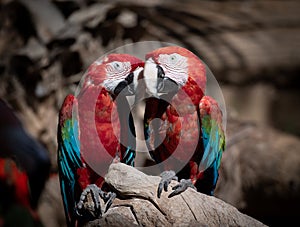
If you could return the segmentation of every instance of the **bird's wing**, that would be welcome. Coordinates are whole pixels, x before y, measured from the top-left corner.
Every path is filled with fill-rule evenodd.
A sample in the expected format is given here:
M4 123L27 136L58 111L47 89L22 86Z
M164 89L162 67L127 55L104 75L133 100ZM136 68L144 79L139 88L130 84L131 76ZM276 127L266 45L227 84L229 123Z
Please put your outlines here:
M200 102L200 111L201 127L203 144L204 148L204 152L199 166L199 170L202 171L210 167L216 159L216 165L219 169L221 157L225 147L225 136L224 131L222 125L222 112L217 103L214 99L208 96L204 96Z
M72 113L73 111L73 107L76 107L77 103L76 98L72 95L68 95L65 100L62 106L59 114L58 135L58 164L60 179L62 197L67 219L69 223L73 222L74 210L76 206L75 191L76 190L77 170L83 166L80 155L80 147L78 137L78 119L74 118Z

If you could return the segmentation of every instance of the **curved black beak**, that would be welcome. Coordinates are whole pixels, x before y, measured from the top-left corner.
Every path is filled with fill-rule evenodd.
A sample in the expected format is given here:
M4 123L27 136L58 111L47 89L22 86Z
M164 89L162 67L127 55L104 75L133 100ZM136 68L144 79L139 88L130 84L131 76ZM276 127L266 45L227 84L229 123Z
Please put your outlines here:
M137 83L137 79L142 69L143 68L137 68L136 70L132 72L122 81L117 85L113 92L115 96L119 95L122 91L122 95L129 96L134 95L136 91Z
M169 78L159 78L158 80L157 89L158 93L173 93L178 91L179 87L177 83L171 79Z
M126 80L121 81L116 87L114 90L114 95L119 95L122 91L122 94L127 96L129 95L133 95L134 93L132 89L131 90L132 84L132 80L130 83L130 79L126 79L129 78L133 77L133 73L131 73L124 79Z

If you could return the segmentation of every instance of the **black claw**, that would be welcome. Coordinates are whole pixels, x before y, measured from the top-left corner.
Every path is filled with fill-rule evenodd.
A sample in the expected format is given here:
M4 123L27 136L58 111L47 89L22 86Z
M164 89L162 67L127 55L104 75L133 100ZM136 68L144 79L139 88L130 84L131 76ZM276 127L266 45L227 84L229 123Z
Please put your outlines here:
M160 198L160 194L161 196L163 185L162 187L163 183L161 182L160 181L157 192L157 197Z
M195 190L197 190L195 186L193 185L191 180L190 179L186 180L187 179L181 179L179 183L179 184L175 185L177 186L172 187L173 192L169 194L168 198L170 198L176 195L178 195L185 191L188 187L193 188Z
M165 171L160 174L160 175L162 178L159 184L157 192L157 197L160 198L162 191L163 187L165 189L163 190L167 192L168 188L168 186L171 182L173 180L178 180L178 179L174 171L170 170L172 171Z
M108 192L106 196L107 196L108 199L104 202L106 202L106 207L104 213L106 213L108 209L109 209L113 202L116 197L116 193L112 192Z
M168 198L170 198L176 195L180 194L180 192L175 190L176 191L174 191L168 195Z
M164 191L167 192L168 187L169 183L170 185L171 179L166 179L168 180L164 181Z

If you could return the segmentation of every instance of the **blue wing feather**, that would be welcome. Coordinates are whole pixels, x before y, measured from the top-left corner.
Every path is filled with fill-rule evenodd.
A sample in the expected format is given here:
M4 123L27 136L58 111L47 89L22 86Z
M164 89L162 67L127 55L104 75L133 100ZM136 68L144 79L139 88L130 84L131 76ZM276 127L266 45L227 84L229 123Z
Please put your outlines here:
M211 118L212 117L208 115L201 119L202 123L202 133L204 152L199 166L200 170L203 170L211 166L215 159L218 159L219 155L219 154L223 152L222 147L221 149L220 144L222 141L222 135L223 137L221 130L215 120ZM210 125L210 127L206 126Z
M200 104L200 109L202 106L201 122L201 126L203 146L204 152L201 161L199 165L199 170L204 171L203 175L203 179L200 180L201 184L206 186L203 190L206 194L212 195L217 183L218 177L218 170L220 166L221 157L225 147L225 136L224 131L222 127L222 113L217 103L212 97L204 96Z
M78 120L72 117L72 105L67 102L70 97L68 95L61 109L58 130L58 164L60 180L62 197L68 225L73 225L75 220L74 219L74 215L76 202L75 195L77 176L77 169L83 166L80 156L80 148L78 136ZM72 100L75 98L71 96Z

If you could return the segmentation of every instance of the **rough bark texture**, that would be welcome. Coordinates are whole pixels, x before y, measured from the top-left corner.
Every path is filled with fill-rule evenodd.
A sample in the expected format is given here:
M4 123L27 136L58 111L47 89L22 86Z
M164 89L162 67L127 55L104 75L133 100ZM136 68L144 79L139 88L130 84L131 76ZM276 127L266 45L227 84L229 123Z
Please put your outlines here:
M241 213L234 207L217 198L199 193L192 189L188 189L180 195L170 198L166 197L170 194L172 185L177 185L174 180L168 188L168 192L163 192L161 199L156 196L157 187L160 181L160 177L156 176L150 176L143 173L136 169L121 163L116 164L112 164L105 178L110 187L117 193L118 197L113 203L112 207L104 215L101 219L90 222L85 226L120 226L120 224L123 226L265 226L262 223L246 215Z

